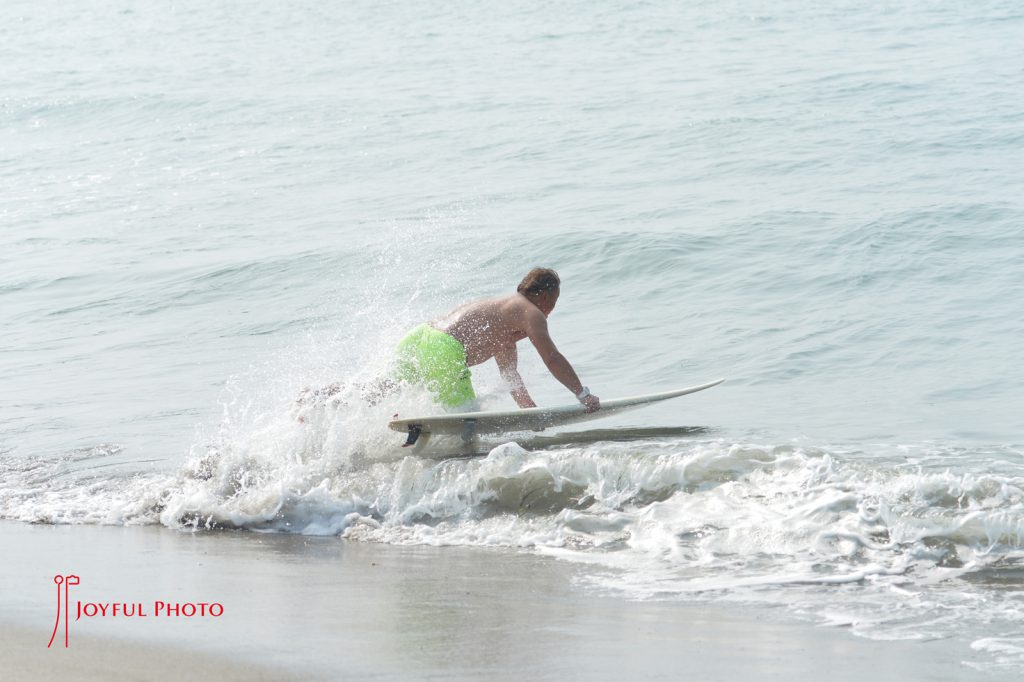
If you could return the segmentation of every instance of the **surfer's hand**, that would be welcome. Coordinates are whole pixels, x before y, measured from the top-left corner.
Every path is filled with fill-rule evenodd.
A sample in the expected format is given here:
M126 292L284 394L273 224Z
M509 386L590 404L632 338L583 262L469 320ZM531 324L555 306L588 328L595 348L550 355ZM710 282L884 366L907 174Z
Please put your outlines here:
M585 397L581 402L584 406L587 413L591 413L600 409L600 401L598 397L592 394Z

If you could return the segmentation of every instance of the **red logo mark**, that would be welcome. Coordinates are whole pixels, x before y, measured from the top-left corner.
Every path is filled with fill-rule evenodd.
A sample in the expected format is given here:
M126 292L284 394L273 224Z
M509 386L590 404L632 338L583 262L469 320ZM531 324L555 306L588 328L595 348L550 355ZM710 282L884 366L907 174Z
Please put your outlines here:
M147 604L140 601L85 601L78 599L76 603L76 614L74 620L79 621L84 617L88 620L100 618L148 618L151 614L157 618L187 619L220 618L224 612L224 606L218 602L176 602L157 600L152 601L152 609L147 608ZM56 575L53 580L56 585L57 597L57 607L55 623L47 648L51 648L63 623L65 648L69 647L69 626L71 615L69 594L70 586L80 585L80 577L76 575Z
M53 580L56 585L57 599L57 611L55 625L49 642L47 648L51 647L59 629L63 612L64 628L64 645L66 649L69 644L69 617L68 598L70 585L80 585L80 577L73 575L64 576L60 575L56 575ZM63 584L63 596L61 588Z

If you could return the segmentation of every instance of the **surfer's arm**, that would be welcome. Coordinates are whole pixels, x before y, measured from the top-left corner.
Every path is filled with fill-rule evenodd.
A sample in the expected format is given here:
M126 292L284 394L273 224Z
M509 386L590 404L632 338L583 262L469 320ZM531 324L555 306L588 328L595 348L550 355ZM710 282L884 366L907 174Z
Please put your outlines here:
M511 387L511 394L517 405L521 408L537 407L535 402L529 394L517 369L517 349L513 344L499 349L494 356L502 379Z
M553 376L576 396L584 392L584 387L574 369L567 359L559 352L549 334L546 319L541 315L528 317L526 327L527 334L544 363ZM599 409L600 403L598 397L588 393L581 400L589 413Z

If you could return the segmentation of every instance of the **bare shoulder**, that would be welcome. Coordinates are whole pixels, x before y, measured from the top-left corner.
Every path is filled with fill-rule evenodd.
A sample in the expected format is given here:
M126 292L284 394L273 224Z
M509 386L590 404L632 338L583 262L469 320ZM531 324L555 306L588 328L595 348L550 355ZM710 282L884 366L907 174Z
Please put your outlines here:
M546 334L548 326L546 317L538 307L525 298L520 296L517 304L517 324L524 334L532 337L538 333Z
M498 300L506 318L511 321L535 323L539 320L543 321L545 318L538 308L523 296L517 294Z

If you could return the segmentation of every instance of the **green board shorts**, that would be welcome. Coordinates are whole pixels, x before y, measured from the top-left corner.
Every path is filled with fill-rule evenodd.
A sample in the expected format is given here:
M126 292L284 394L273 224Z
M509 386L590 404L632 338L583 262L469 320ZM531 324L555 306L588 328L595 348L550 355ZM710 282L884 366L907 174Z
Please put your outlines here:
M454 407L476 399L464 348L461 343L453 337L424 323L411 330L399 343L396 349L396 360L395 379L423 385L434 395L436 402L448 407Z

